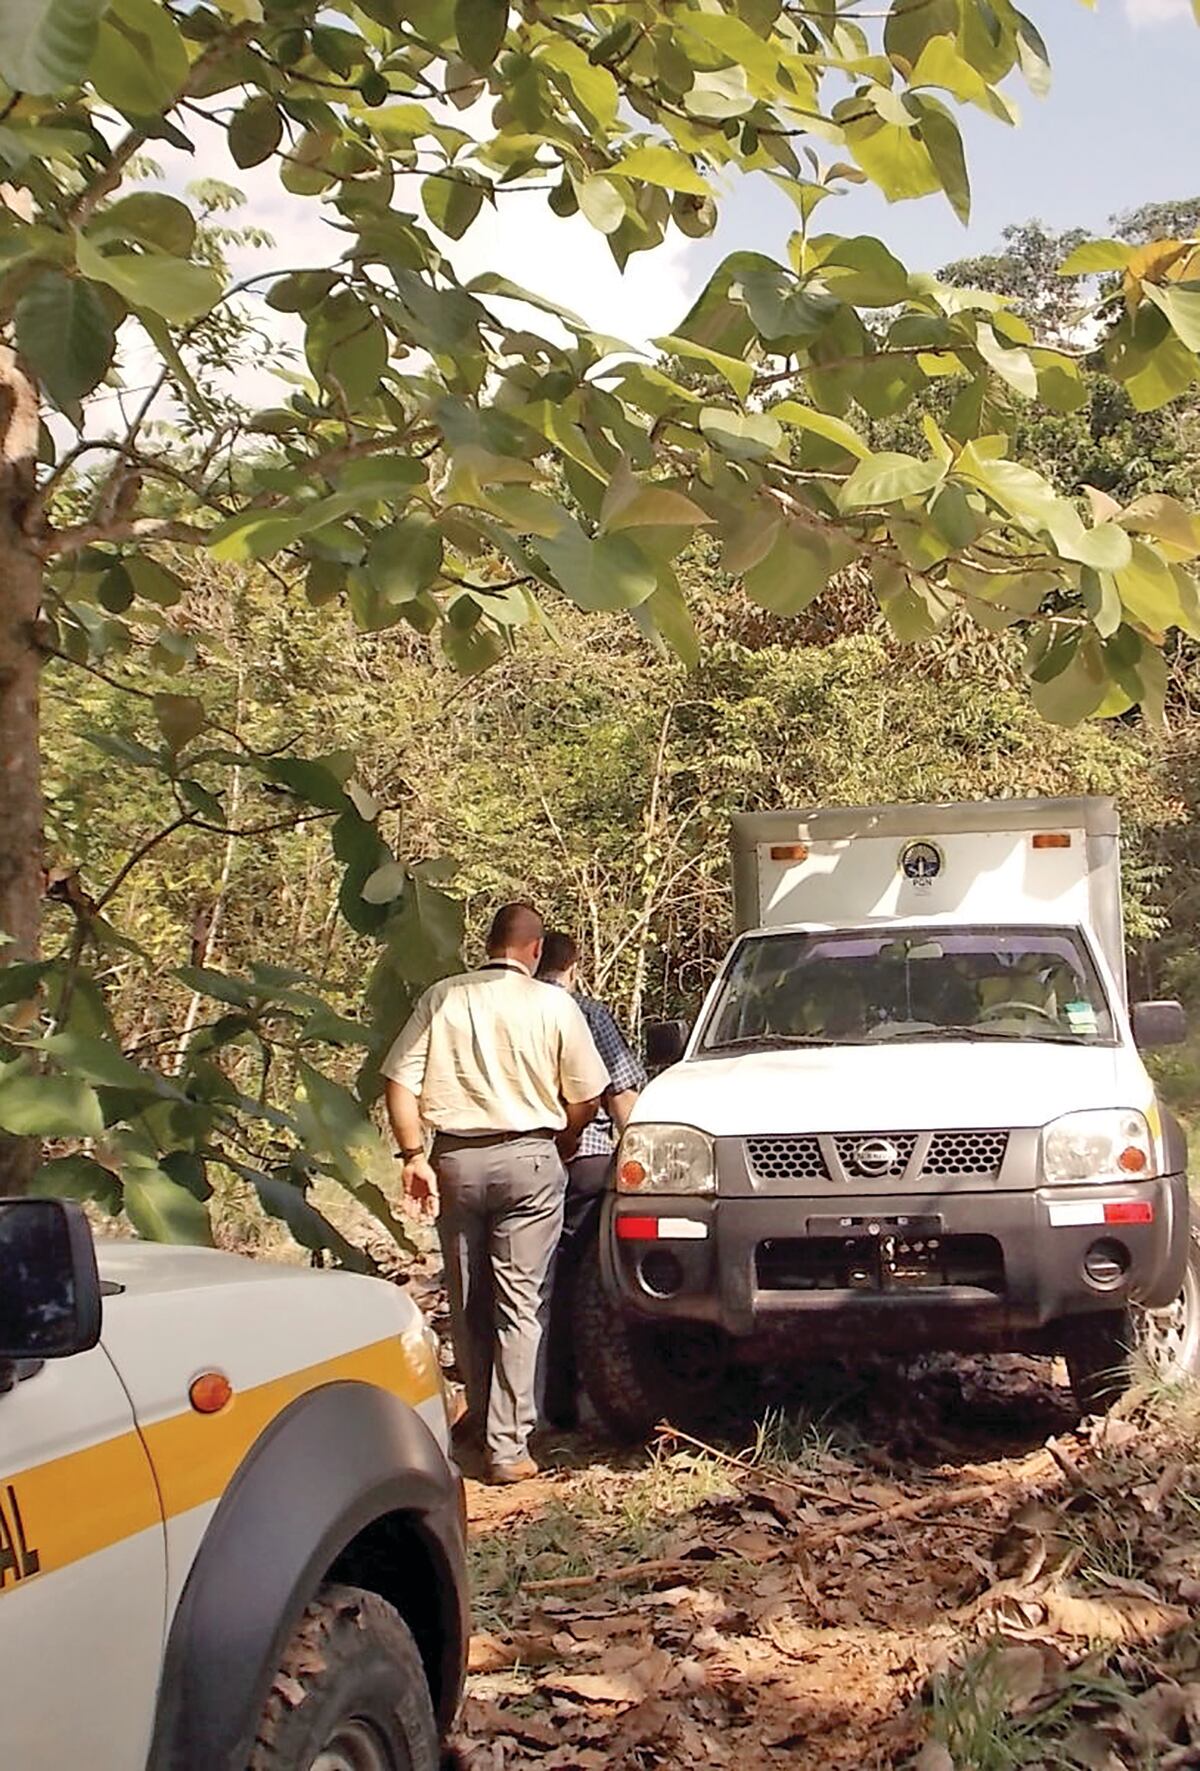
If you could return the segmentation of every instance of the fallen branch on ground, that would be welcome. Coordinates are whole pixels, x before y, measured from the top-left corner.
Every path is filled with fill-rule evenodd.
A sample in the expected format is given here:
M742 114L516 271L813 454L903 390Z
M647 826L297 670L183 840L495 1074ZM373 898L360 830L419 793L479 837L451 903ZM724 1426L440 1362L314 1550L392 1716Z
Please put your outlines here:
M714 1460L748 1475L755 1476L789 1488L798 1493L828 1504L833 1498L825 1488L773 1470L767 1470L751 1459L722 1451L666 1422L661 1422L655 1429L659 1443L675 1442L688 1445L703 1452Z
M687 1561L677 1558L661 1558L623 1566L615 1569L598 1571L585 1575L544 1578L524 1583L523 1591L540 1592L583 1589L604 1583L625 1581L696 1568L703 1565L695 1560Z

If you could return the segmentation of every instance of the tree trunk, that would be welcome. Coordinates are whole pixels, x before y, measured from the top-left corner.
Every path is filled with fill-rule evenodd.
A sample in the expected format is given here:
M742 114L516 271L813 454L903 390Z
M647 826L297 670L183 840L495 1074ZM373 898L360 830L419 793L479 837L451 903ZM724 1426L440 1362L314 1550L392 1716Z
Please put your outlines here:
M38 423L36 394L10 349L0 346L0 937L0 964L37 957L43 876L39 725L40 654L36 636L41 604L42 565L23 527L33 492ZM0 1135L0 1195L22 1192L38 1161L37 1142Z

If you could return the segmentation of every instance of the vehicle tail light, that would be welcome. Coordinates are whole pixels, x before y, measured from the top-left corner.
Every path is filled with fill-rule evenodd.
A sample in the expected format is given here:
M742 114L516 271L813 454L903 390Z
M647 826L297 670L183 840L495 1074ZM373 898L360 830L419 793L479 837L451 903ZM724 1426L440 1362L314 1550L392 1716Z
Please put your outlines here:
M1140 1174L1147 1168L1147 1156L1144 1150L1134 1145L1129 1145L1122 1150L1118 1158L1118 1165L1122 1170L1131 1174Z
M1071 837L1069 833L1058 833L1043 832L1032 835L1032 847L1039 850L1044 849L1066 849L1071 847Z
M640 1188L645 1182L647 1178L647 1170L641 1162L630 1157L621 1163L619 1177L622 1187L632 1190Z

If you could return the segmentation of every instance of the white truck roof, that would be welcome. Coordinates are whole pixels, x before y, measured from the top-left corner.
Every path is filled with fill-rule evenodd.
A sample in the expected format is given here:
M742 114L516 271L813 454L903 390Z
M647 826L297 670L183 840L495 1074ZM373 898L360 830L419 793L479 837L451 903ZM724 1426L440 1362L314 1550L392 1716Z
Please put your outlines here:
M891 921L953 923L1082 925L1090 929L1124 995L1125 975L1119 852L1119 816L1112 798L1083 797L988 800L958 803L809 808L739 815L732 819L735 924L738 931L809 924L842 927Z

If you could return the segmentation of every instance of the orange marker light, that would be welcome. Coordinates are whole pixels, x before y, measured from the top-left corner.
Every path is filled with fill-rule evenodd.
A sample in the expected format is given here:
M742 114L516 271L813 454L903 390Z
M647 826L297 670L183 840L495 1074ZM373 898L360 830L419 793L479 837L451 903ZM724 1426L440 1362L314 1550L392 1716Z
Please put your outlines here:
M623 1162L620 1167L619 1178L623 1186L632 1189L640 1188L647 1179L647 1170L641 1162L631 1158Z
M196 1412L209 1415L217 1413L229 1403L233 1395L233 1387L225 1374L215 1371L208 1371L195 1378L189 1388L189 1401Z
M1032 838L1032 848L1037 849L1066 849L1071 847L1071 836L1067 833L1055 833L1043 832L1035 834Z
M1143 1172L1147 1165L1147 1157L1145 1151L1138 1147L1131 1145L1122 1150L1118 1158L1118 1166L1126 1172L1135 1174Z
M809 850L807 845L801 843L772 845L770 849L770 858L774 861L802 861L808 858Z

